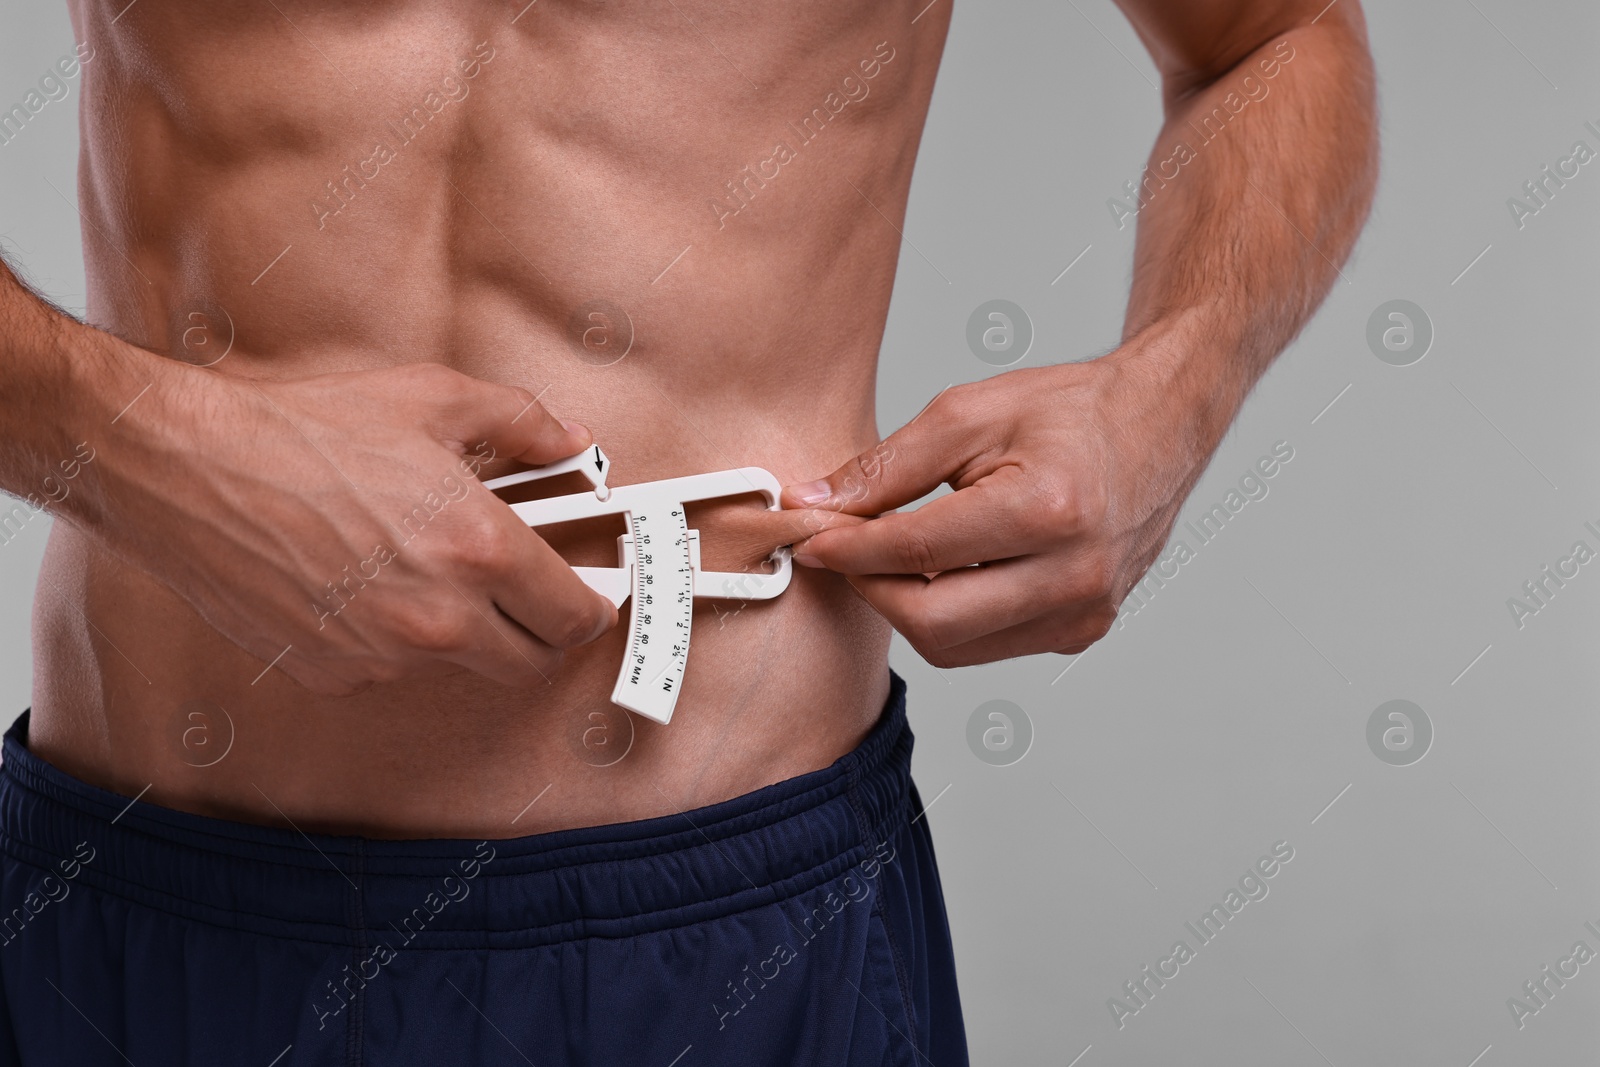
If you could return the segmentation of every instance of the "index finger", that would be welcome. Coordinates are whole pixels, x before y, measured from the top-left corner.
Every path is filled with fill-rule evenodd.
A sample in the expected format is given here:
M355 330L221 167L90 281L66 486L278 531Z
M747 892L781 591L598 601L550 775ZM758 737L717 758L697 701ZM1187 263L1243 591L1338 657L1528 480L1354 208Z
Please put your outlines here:
M592 443L592 434L583 426L558 419L545 408L536 395L523 388L486 382L462 375L453 383L455 390L444 390L434 399L440 407L435 419L439 431L455 439L466 450L482 442L488 444L495 454L539 466L580 453Z
M1048 548L1057 535L1021 504L1008 467L968 486L936 499L914 511L884 515L852 527L828 529L795 546L796 557L807 557L830 569L848 575L891 574L929 574L1030 554Z
M707 523L702 532L702 553L704 568L712 570L736 570L757 564L769 557L775 549L805 541L822 531L861 524L867 520L856 516L817 509L788 509L775 511L762 508L729 508L718 511L713 523Z

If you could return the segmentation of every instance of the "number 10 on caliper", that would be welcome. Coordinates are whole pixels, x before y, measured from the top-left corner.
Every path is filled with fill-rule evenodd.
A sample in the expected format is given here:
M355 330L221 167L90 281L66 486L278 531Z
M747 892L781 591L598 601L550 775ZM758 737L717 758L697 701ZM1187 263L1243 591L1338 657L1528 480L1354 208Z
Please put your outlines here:
M513 511L532 528L606 515L622 515L628 531L618 538L618 568L574 567L581 580L620 607L631 597L633 601L625 658L611 697L614 703L664 724L670 721L683 683L690 644L694 597L758 600L777 597L789 584L791 567L788 548L779 548L771 557L773 572L713 572L701 570L699 534L687 526L686 503L755 492L762 495L770 510L779 510L780 483L763 468L749 467L614 487L605 484L610 462L598 446L555 464L485 482L493 490L576 471L589 479L595 491L511 504Z

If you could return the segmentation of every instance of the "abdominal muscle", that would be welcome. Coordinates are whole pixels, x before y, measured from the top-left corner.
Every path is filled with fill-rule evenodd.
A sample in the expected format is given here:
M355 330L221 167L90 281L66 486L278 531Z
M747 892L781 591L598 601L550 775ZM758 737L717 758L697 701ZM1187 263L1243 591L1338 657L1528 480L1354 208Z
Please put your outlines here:
M88 2L73 10L79 38L96 44L84 74L82 179L91 321L156 351L200 363L231 342L215 373L281 379L428 360L537 393L555 415L584 423L612 459L612 485L742 466L766 466L783 484L819 477L875 441L873 385L909 179L948 14L821 1L803 18L725 12L718 36L737 73L671 12L551 1L512 24L403 4L379 28L292 9L297 28L320 48L209 6L135 9L117 24ZM143 801L215 816L382 837L497 837L674 814L825 766L864 738L886 700L889 628L840 576L798 568L787 592L769 602L697 601L687 673L672 723L663 727L610 704L627 625L568 655L549 686L517 691L469 673L374 686L352 697L318 698L220 636L172 591L108 554L90 532L61 521L53 530L35 601L35 682L30 747L71 774ZM769 546L740 545L731 504L696 510L708 569L753 568ZM570 562L602 565L615 557L614 530L550 536ZM437 87L437 109L407 131L389 121ZM808 140L789 123L819 106L829 122ZM826 100L854 70L847 104L835 114ZM330 63L361 92L330 92ZM870 81L857 65L878 56Z

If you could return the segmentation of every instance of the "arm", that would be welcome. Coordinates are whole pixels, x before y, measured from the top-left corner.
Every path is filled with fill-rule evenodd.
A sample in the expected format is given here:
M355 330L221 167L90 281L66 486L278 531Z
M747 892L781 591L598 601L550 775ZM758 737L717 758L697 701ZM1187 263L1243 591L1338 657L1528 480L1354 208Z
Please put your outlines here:
M1210 417L1200 443L1214 447L1254 384L1321 303L1365 222L1376 182L1377 140L1373 74L1359 0L1278 0L1118 0L1162 73L1165 120L1141 179L1134 280L1125 322L1125 341L1149 330L1176 334L1175 362L1211 385L1211 399L1194 398Z
M525 390L480 382L434 364L285 381L253 381L172 361L75 321L35 297L0 263L0 488L84 529L106 550L174 590L226 637L320 693L349 693L374 682L470 669L508 685L542 685L559 662L561 650L591 640L615 623L616 611L473 477L491 454L539 464L576 453L589 444L588 431L556 421ZM408 542L403 527L420 507L430 516L426 534ZM346 609L330 583L348 580L364 590Z
M1110 630L1120 603L1166 544L1177 514L1253 385L1320 303L1365 220L1375 183L1376 130L1372 72L1358 0L1339 0L1317 17L1326 0L1120 0L1163 75L1166 116L1141 193L1134 277L1121 345L1099 360L1011 372L945 391L906 427L818 483L786 489L786 503L879 517L853 528L825 528L795 549L797 562L839 570L936 666L958 666L1048 651L1079 653ZM956 491L907 514L882 514L920 498L945 481Z

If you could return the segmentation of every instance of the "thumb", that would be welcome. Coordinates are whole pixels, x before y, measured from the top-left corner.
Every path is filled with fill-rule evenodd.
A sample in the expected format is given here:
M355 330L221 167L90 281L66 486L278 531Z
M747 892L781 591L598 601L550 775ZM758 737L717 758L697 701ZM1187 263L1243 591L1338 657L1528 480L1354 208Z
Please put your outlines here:
M441 429L467 450L486 443L496 457L511 458L531 465L542 465L577 454L592 444L592 435L586 427L555 418L527 389L481 381L462 375L441 399Z
M780 500L786 508L809 508L867 516L878 515L913 502L937 488L963 466L966 458L958 453L959 429L935 403L885 440L849 460L821 481L786 486Z

